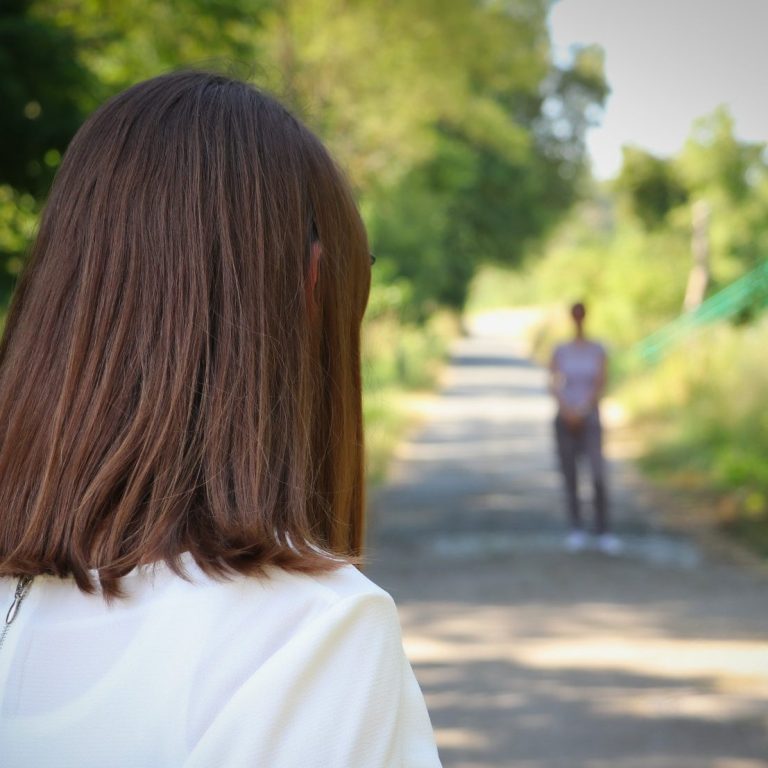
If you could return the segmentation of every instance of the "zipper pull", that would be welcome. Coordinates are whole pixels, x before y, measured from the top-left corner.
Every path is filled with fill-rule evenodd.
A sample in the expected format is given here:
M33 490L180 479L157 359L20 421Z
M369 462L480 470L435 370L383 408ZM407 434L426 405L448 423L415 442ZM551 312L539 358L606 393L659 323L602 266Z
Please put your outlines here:
M16 587L14 599L7 613L5 620L5 625L8 626L13 623L17 615L21 605L27 594L33 580L32 576L21 576Z

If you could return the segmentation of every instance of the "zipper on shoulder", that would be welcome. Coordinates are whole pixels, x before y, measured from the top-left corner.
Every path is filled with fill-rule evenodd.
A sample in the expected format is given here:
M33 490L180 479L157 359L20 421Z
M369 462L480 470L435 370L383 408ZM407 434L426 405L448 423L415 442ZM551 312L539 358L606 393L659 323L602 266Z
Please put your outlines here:
M17 616L21 606L28 593L34 577L28 576L22 576L18 580L13 601L10 606L6 615L4 625L0 633L0 649L1 649L7 634L11 625Z

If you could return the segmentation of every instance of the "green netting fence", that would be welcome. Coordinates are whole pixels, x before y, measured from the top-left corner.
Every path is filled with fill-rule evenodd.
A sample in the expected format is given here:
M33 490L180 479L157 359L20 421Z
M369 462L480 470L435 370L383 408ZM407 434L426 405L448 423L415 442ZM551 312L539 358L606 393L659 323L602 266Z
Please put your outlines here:
M747 311L760 311L768 306L768 260L761 265L708 298L694 310L687 312L635 344L627 355L634 364L652 364L658 362L672 348L698 332L704 327L715 322L736 317Z

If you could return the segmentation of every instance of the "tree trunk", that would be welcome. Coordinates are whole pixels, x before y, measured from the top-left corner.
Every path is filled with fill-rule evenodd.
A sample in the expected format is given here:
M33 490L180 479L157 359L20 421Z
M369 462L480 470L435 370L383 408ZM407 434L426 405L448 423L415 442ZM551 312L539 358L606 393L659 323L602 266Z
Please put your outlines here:
M704 300L710 277L709 256L709 232L710 210L709 205L703 200L699 200L694 204L692 212L692 250L693 264L689 275L683 307L685 311L692 311L699 307Z

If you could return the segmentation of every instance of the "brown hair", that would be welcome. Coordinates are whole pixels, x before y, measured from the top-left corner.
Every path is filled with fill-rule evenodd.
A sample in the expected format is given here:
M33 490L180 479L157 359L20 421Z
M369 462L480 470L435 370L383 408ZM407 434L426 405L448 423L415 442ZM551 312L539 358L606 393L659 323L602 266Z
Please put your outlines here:
M85 592L96 588L88 569L96 569L105 597L120 595L120 577L139 564L166 560L176 571L186 550L208 574L256 573L269 564L303 572L328 569L359 552L362 538L363 478L359 332L371 280L366 235L347 183L318 139L275 100L241 82L209 73L181 72L145 81L116 96L92 115L71 142L53 187L32 252L15 294L0 347L0 575L70 574ZM313 231L323 244L316 287L308 286Z

